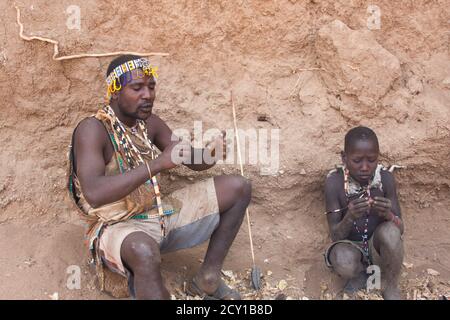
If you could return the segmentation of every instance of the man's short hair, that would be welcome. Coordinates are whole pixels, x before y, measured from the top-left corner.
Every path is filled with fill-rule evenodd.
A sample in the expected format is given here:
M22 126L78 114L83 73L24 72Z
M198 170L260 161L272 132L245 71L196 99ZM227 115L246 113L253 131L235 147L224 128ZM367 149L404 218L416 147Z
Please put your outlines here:
M367 127L362 126L358 126L349 130L345 136L345 140L344 149L345 152L349 151L354 145L357 141L362 140L370 140L375 143L375 144L378 150L379 149L379 145L377 136L373 130Z

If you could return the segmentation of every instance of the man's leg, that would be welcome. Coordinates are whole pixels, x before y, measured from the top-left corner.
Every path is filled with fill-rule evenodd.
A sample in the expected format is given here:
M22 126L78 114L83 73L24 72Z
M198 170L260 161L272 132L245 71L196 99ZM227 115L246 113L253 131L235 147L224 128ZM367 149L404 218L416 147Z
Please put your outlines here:
M364 264L362 262L362 252L348 243L338 243L333 246L329 255L329 260L335 272L342 278L347 281L345 289L343 289L351 293L355 290L358 290L365 287L366 281L366 276Z
M374 233L373 245L380 256L380 260L381 278L383 290L383 296L386 300L401 299L401 295L398 286L399 277L401 270L403 259L403 243L401 239L401 234L399 229L393 222L385 222L378 226Z
M211 236L208 248L205 257L204 262L195 278L198 287L208 294L213 294L219 286L221 278L221 271L224 260L233 241L241 226L246 210L251 198L251 183L246 179L240 176L229 176L223 175L214 178L215 187L217 196L220 214L220 221L218 226Z
M157 242L144 232L133 232L126 237L122 244L120 253L124 266L132 272L134 277L134 287L136 295L136 299L170 299L169 293L164 285L160 269L161 259L159 246Z

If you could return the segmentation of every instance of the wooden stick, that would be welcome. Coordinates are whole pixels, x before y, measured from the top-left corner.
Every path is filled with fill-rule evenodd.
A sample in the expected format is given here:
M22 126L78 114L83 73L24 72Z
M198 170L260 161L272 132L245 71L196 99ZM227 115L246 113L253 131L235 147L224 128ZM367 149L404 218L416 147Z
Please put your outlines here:
M234 102L233 97L233 93L231 90L231 101L232 107L235 132L237 145L238 158L240 166L241 176L245 177L244 176L244 173L242 161L242 157L240 147L240 143L238 131L237 126L236 114ZM247 207L246 212L247 221L249 236L250 244L252 257L253 265L255 265L255 259L253 243L252 236L252 232L250 223L249 212L248 208Z
M17 22L19 26L19 36L24 40L28 41L37 40L53 44L54 48L53 59L58 61L82 58L103 57L116 56L118 55L129 54L141 56L168 56L168 53L155 52L151 52L143 53L138 52L122 51L103 53L95 53L87 54L89 53L64 56L58 57L59 51L59 42L55 40L43 37L35 36L28 37L23 34L23 29L24 29L23 25L20 20L20 10L15 4L14 6L17 12Z

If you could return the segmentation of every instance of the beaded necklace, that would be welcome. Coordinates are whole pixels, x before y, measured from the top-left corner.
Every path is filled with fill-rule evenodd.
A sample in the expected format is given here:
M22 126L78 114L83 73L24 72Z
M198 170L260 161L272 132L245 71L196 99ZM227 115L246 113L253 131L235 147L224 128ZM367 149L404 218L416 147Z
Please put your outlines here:
M364 228L362 232L361 231L358 227L356 221L353 222L353 224L357 233L361 236L363 244L363 249L367 255L369 254L368 241L368 232L369 214L369 210L365 213ZM349 197L349 172L347 168L345 168L344 171L344 187L347 198ZM366 187L362 187L361 195L358 197L360 198L364 197L366 194L369 199L370 197L370 189L371 181L370 179Z
M111 117L112 126L117 136L119 144L121 145L124 151L125 159L128 165L128 170L132 169L142 164L145 164L145 161L141 155L150 153L152 159L156 159L156 150L153 144L148 137L147 130L144 121L137 119L137 125L143 134L143 138L139 136L136 129L133 134L141 140L148 148L147 152L139 151L127 133L123 124L118 118L111 107L108 105L104 107L104 111ZM156 198L158 213L161 227L162 235L166 236L164 221L163 217L165 216L162 205L160 190L156 176L155 175L151 177L151 182L153 186ZM119 166L121 161L119 160Z

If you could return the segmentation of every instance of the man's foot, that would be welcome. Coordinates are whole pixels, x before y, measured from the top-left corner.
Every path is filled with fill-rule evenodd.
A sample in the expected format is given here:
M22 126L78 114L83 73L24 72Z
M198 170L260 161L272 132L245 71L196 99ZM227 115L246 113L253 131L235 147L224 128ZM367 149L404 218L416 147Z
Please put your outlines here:
M358 291L366 288L366 285L368 276L364 271L354 278L350 279L346 284L344 288L344 293L350 295L354 294Z
M386 287L386 288L382 293L384 299L387 300L402 300L401 292L397 286L388 286L390 287Z
M201 281L195 276L191 281L187 289L187 293L192 296L198 296L205 300L241 300L240 294L235 290L226 285L224 281L219 277L216 283L214 290L211 289L211 285L206 287L201 285Z

